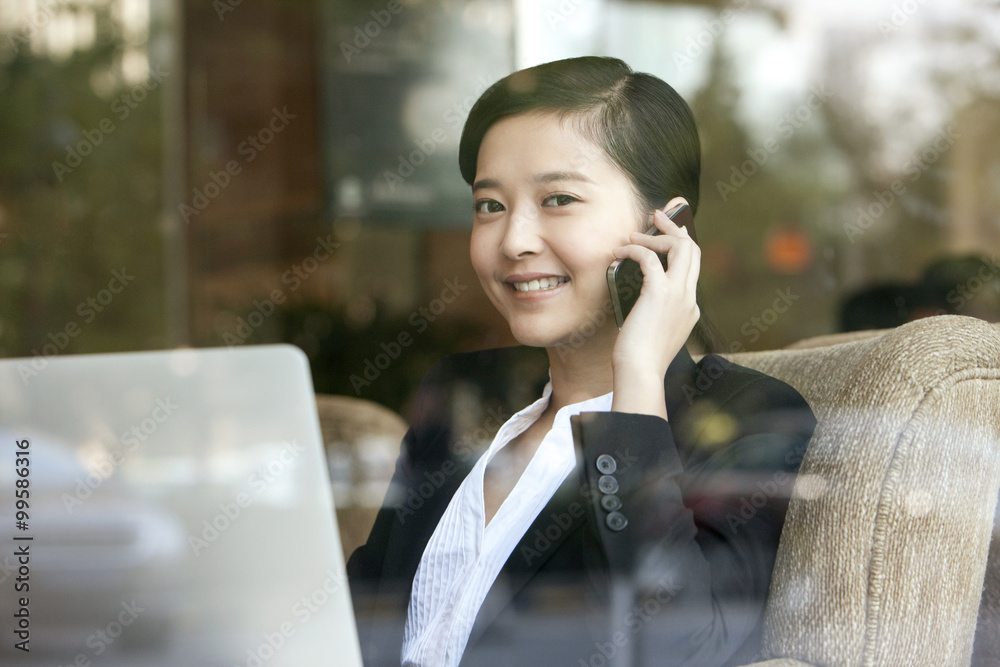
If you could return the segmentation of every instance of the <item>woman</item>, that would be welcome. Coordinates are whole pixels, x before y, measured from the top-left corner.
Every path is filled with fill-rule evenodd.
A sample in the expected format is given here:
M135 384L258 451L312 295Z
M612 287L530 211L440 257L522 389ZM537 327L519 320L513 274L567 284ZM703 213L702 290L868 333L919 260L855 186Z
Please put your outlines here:
M350 558L349 569L360 619L371 619L370 636L362 636L368 663L423 666L507 664L586 665L623 664L722 665L752 659L759 650L763 610L791 482L815 422L803 399L790 386L712 355L695 364L683 346L699 318L696 294L701 255L690 231L672 223L667 214L683 203L697 208L700 149L692 113L671 87L614 59L586 57L555 62L511 74L486 91L470 112L460 144L460 168L475 197L470 257L482 286L524 347L448 357L427 376L419 392L392 486L367 543ZM633 258L643 270L641 295L619 331L610 313L606 271L614 259ZM484 422L467 416L476 409L500 427L485 453L474 446ZM643 234L653 224L661 234ZM668 256L665 270L656 253Z

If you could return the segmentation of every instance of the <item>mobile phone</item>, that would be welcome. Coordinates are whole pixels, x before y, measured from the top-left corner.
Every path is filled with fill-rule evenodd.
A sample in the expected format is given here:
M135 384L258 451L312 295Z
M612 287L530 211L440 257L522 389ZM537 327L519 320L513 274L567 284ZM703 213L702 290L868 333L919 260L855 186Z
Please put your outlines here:
M620 329L639 296L643 279L643 274L638 263L631 259L615 260L607 269L607 280L613 309L617 325ZM679 226L688 228L690 233L693 229L693 218L690 208L687 204L682 204L668 216ZM663 254L658 254L662 266L665 272L667 266L667 256ZM653 225L645 233L651 235L660 235L660 230Z

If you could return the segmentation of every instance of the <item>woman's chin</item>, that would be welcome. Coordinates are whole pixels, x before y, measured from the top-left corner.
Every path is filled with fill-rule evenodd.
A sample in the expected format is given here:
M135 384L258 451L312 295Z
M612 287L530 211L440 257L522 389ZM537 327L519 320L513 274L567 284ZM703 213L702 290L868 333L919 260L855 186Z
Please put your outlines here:
M584 331L568 331L564 329L529 327L521 327L511 326L511 334L520 344L531 347L566 349L578 350L584 347L589 347L596 343L597 339L605 337L593 335L599 330L588 326Z
M520 344L531 347L541 347L546 348L558 346L565 338L565 336L561 336L550 328L544 328L511 324L511 332L513 336Z
M558 341L552 340L551 338L539 335L531 334L520 334L516 332L511 332L519 344L530 347L548 348L558 345Z

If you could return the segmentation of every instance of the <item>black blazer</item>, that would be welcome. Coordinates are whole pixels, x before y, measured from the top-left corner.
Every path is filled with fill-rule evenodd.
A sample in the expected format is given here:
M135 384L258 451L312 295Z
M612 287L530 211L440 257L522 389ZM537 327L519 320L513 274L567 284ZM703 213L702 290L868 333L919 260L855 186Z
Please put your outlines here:
M664 379L668 423L654 416L617 413L584 413L571 419L579 463L513 551L479 613L462 665L588 665L619 664L727 665L755 659L759 647L762 616L791 485L816 422L804 399L785 383L710 354L696 364L683 348L672 362ZM424 549L455 491L504 420L539 397L549 368L544 350L509 348L450 356L435 366L421 385L390 489L368 540L349 560L348 571L367 665L398 665L410 588Z

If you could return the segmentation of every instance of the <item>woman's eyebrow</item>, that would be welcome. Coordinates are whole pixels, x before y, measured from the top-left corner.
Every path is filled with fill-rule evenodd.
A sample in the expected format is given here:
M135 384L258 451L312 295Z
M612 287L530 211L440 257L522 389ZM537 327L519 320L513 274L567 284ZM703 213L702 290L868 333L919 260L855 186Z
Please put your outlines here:
M498 180L494 179L482 179L474 183L472 187L473 193L477 190L491 188L499 188L500 184Z
M549 172L537 175L533 180L537 183L549 183L559 181L577 181L589 183L593 183L592 179L580 172L574 171L558 171L556 172Z
M594 181L582 173L575 171L555 171L553 172L547 172L536 175L532 178L532 182L543 184L562 181L575 181L589 183L593 183ZM498 179L486 178L475 182L472 187L473 192L481 189L496 188L500 188L500 183Z

